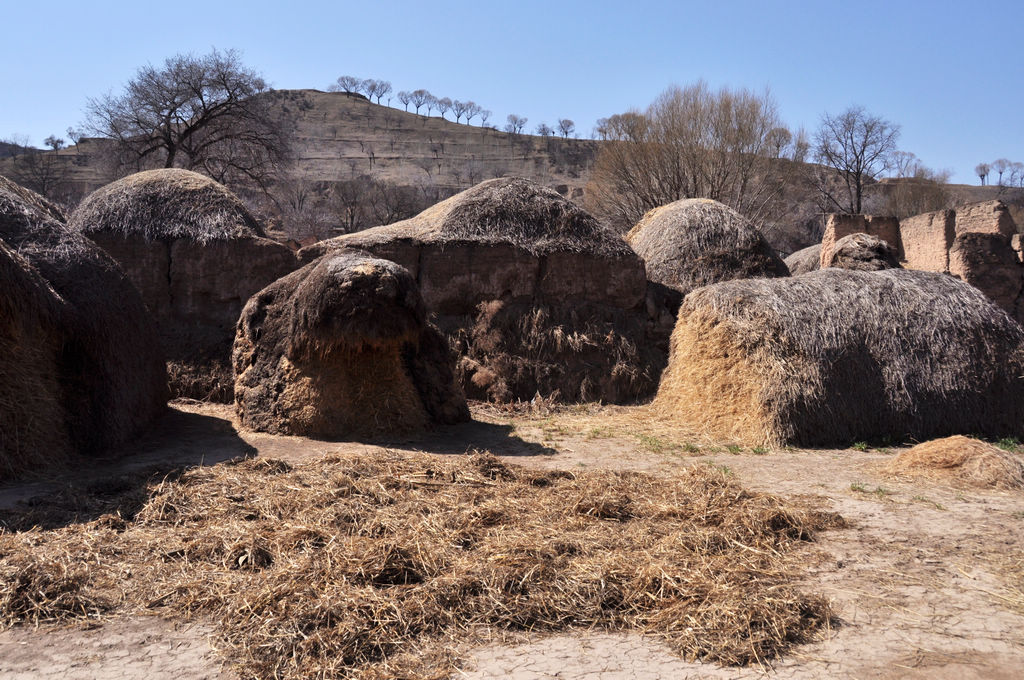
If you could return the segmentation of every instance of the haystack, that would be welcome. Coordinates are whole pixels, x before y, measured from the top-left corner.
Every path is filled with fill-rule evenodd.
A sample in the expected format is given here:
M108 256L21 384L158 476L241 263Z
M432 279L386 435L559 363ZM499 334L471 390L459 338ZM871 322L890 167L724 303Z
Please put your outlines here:
M468 396L503 401L533 398L536 394L568 400L630 401L652 394L665 359L672 319L659 319L657 305L647 305L647 282L643 263L618 235L603 227L593 216L552 190L520 177L489 180L438 204L409 220L332 239L301 250L298 256L306 262L339 249L358 248L403 265L415 276L427 307L462 358L456 372Z
M426 320L426 309L412 275L398 264L356 253L341 253L327 256L271 284L249 300L240 319L233 354L236 408L243 424L255 430L330 438L401 433L423 429L431 424L459 422L469 417L464 397L454 383L450 353L445 339Z
M298 267L291 249L264 237L264 232L237 197L215 181L199 174L177 168L141 172L114 182L89 195L73 213L68 224L89 237L116 258L143 295L143 299L157 321L161 343L168 359L173 395L230 402L232 395L230 356L235 326L243 305L258 290Z
M924 442L900 453L885 466L885 471L896 475L944 480L960 485L981 488L1024 489L1024 461L1019 456L977 439L957 435L940 439Z
M760 277L771 278L790 275L787 266L750 221L729 207L710 199L683 199L650 211L626 234L626 240L645 262L648 277L685 295L695 288L727 280Z
M896 269L874 272L826 269L799 277L775 280L761 279L726 282L694 291L684 301L673 336L669 365L663 377L654 406L663 413L723 439L752 444L824 446L847 445L855 441L922 439L961 433L1003 436L1018 434L1024 426L1024 330L976 289L947 275Z
M842 237L834 245L829 254L825 267L840 268L861 271L877 271L885 269L900 268L898 253L889 243L875 236L864 233L857 233Z
M89 241L69 230L60 220L60 210L41 197L0 176L0 478L67 459L76 454L102 453L134 436L161 412L166 402L166 374L154 327L136 290L113 261Z
M819 243L800 250L793 253L784 260L791 276L796 276L811 272L820 269L820 256L822 245Z

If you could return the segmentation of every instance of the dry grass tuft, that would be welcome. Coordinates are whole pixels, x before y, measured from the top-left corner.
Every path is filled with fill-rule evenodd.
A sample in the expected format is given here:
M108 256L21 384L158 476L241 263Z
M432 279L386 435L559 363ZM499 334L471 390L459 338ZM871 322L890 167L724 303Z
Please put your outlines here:
M957 435L919 444L899 454L885 466L885 471L895 475L943 479L960 485L983 488L1024 489L1024 464L1019 457L983 441L963 436Z
M296 466L258 459L187 471L175 480L150 481L148 502L129 519L110 511L110 498L104 498L98 519L49 531L34 528L0 535L0 620L5 624L151 610L170 616L202 615L218 621L221 640L245 677L447 677L457 664L457 654L468 644L524 631L553 632L573 628L636 629L661 637L685 656L735 665L762 662L811 637L831 620L827 601L796 590L797 561L792 549L840 519L795 508L770 495L747 493L711 467L700 466L667 479L632 473L532 471L510 466L485 453L450 461L383 451L370 455L334 455ZM26 520L12 515L8 526L18 527Z

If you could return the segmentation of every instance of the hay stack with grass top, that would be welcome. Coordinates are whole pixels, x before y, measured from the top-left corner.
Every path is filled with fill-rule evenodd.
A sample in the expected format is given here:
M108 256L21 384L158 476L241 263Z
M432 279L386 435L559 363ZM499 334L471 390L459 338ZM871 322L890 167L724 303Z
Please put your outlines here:
M670 359L654 405L659 412L723 439L755 445L845 446L857 441L924 439L960 433L974 433L998 437L1017 435L1024 425L1024 330L976 289L945 274L892 269L877 272L825 269L796 278L731 281L695 290L684 300L673 336Z
M685 295L692 289L726 280L765 277L769 278L790 276L787 266L750 221L730 207L709 199L683 199L649 211L627 234L626 240L645 262L648 277Z
M289 248L265 237L263 230L234 194L208 177L178 168L141 172L113 182L88 196L70 217L70 226L88 236L116 259L142 293L144 301L156 319L162 345L169 362L173 395L230 402L232 385L230 358L235 326L243 305L255 292L299 266Z
M875 236L864 233L855 233L843 237L836 242L828 255L827 267L849 269L861 271L876 271L887 269L900 268L898 253L889 243Z
M85 238L69 230L62 222L60 210L40 196L0 176L0 479L68 460L74 456L107 453L109 449L135 436L162 412L167 398L165 369L153 325L139 295L115 262Z
M427 307L463 358L458 367L459 378L469 396L500 401L529 400L537 394L566 401L595 400L622 402L653 394L666 353L671 321L649 316L647 301L647 282L643 262L618 235L603 227L594 217L553 190L519 177L489 180L437 204L409 220L332 239L303 249L299 255L305 262L337 249L358 248L403 265L415 276ZM659 350L654 336L661 332L665 349Z
M959 486L994 489L1024 489L1024 460L1019 455L980 440L958 435L921 443L900 453L885 466L885 471L896 476L923 478L949 482Z
M449 348L440 333L427 322L423 300L410 273L395 263L357 253L330 254L279 280L255 295L247 304L240 319L233 353L236 407L243 425L261 431L332 438L397 434L421 430L433 424L458 422L469 418L464 396L454 383Z

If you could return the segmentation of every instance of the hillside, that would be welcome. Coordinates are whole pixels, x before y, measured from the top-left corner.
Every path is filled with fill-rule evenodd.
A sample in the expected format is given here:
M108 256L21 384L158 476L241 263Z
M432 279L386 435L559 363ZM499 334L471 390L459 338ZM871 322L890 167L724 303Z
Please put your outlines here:
M294 126L293 162L273 191L274 202L254 192L247 196L280 238L314 239L408 217L437 201L488 178L515 175L534 179L577 201L584 202L586 187L601 141L507 133L477 124L468 125L373 103L361 95L305 90L276 90L281 115ZM5 147L0 155L0 173L73 206L82 196L115 178L105 160L103 140L86 138L78 144L54 152ZM823 226L813 194L800 184L800 168L780 160L784 186L781 204L772 223L761 225L768 239L784 255L819 240ZM946 186L946 197L953 205L999 197L1008 202L1018 224L1024 224L1024 190L962 185ZM883 180L868 188L866 206L868 212L886 212L891 194L899 190L902 180Z

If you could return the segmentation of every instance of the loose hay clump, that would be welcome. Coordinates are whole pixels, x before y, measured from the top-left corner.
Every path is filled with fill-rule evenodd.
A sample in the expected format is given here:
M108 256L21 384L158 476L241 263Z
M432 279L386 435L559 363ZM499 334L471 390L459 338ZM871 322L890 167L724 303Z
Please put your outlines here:
M957 435L921 443L899 454L885 466L885 471L895 475L943 479L961 485L981 488L1024 489L1024 462L1018 457L991 444L973 438Z
M797 591L798 559L794 550L821 529L842 524L838 517L797 508L775 497L744 491L715 469L704 465L664 479L638 473L535 471L509 466L487 454L452 460L382 451L370 454L329 456L295 466L256 459L188 471L175 480L149 483L150 500L130 520L108 514L94 521L55 530L0 534L0 574L15 571L28 559L64 565L88 564L88 572L58 573L53 592L74 594L70 607L25 606L9 596L14 580L0 580L0 619L8 624L56 617L81 617L97 610L125 614L153 611L169 616L205 616L218 623L217 635L243 677L448 677L465 647L489 637L573 629L639 630L663 639L687 657L729 664L761 663L814 636L831 618L826 600ZM6 514L9 527L38 521Z
M845 446L857 441L924 439L971 432L993 437L1018 436L1024 424L1024 329L973 287L944 274L896 269L866 272L830 268L792 278L731 281L695 290L684 300L673 335L670 358L654 404L656 412L719 438L751 445Z

